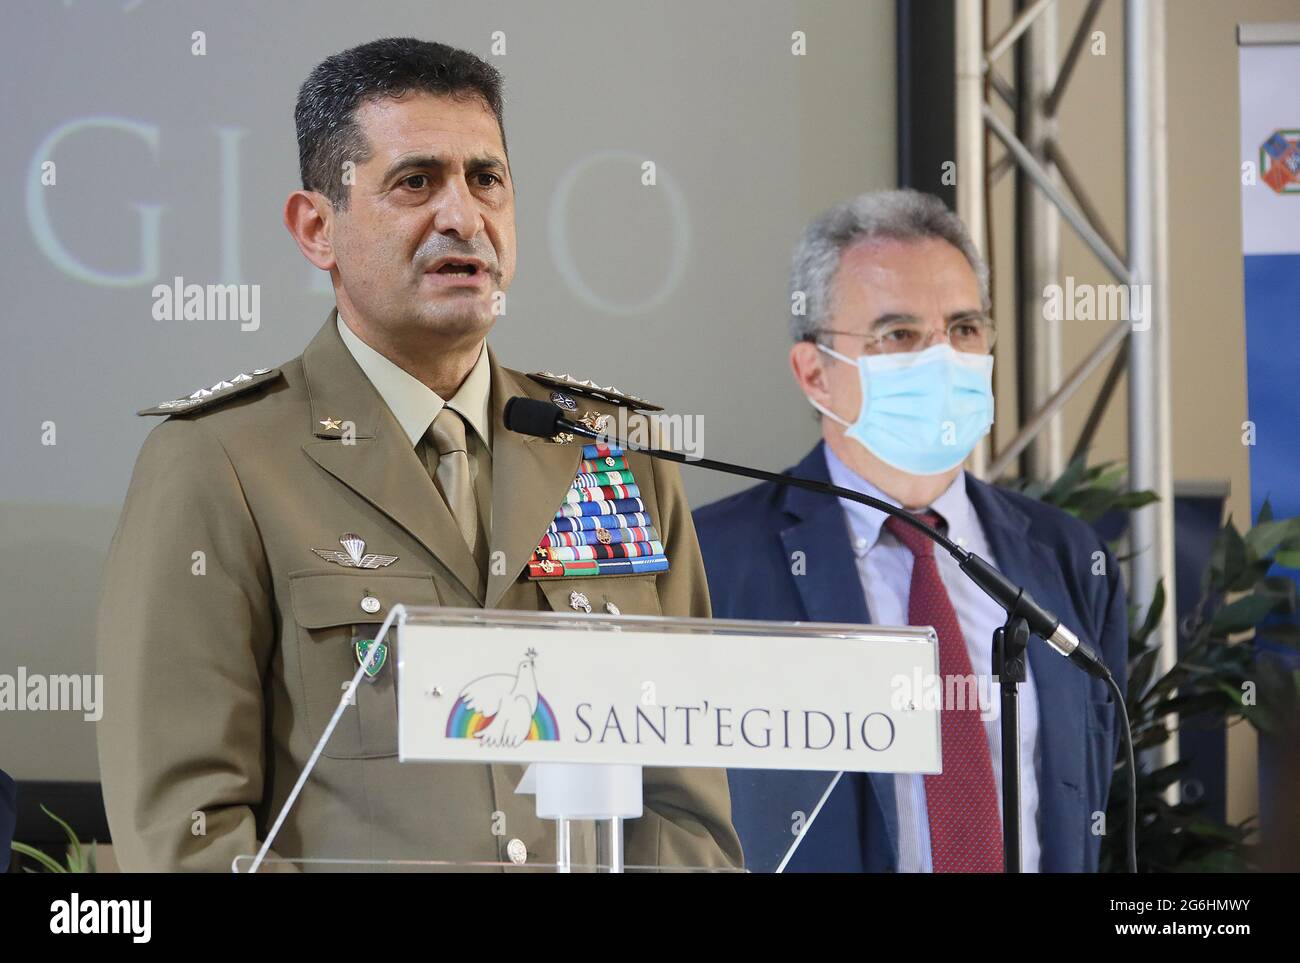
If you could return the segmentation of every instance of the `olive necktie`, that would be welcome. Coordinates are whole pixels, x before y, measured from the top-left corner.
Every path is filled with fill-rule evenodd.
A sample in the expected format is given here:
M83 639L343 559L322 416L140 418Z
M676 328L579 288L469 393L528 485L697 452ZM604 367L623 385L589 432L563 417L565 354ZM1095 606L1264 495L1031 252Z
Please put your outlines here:
M464 538L466 544L475 558L479 557L480 542L477 509L467 450L466 423L459 413L444 405L429 429L429 442L425 452L431 450L437 454L437 464L429 466L430 472Z

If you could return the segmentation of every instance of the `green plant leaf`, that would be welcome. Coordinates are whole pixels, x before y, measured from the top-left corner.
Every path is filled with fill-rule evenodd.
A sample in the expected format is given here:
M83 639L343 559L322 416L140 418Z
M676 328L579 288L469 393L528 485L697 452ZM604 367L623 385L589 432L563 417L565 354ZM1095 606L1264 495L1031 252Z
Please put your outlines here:
M1142 753L1166 743L1180 732L1167 727L1174 713L1183 731L1243 720L1264 732L1289 713L1300 717L1300 672L1281 674L1265 666L1254 643L1228 644L1227 635L1257 627L1259 638L1268 638L1273 626L1258 628L1259 621L1274 612L1296 610L1294 587L1267 574L1273 564L1300 569L1300 540L1294 520L1275 524L1270 503L1265 503L1253 528L1243 536L1229 517L1216 537L1202 580L1202 598L1180 627L1185 640L1177 663L1161 673L1159 652L1149 644L1169 602L1160 583L1145 614L1131 607L1129 617L1127 704L1138 758L1137 793L1139 868L1142 872L1207 871L1242 871L1256 868L1255 827L1225 825L1207 816L1199 803L1169 804L1162 796L1167 787L1186 777L1185 764L1145 771ZM1010 486L1088 521L1114 511L1132 511L1157 501L1154 492L1128 492L1123 468L1111 463L1089 467L1084 458L1074 460L1049 486L1034 479L1019 479ZM1101 865L1104 871L1124 871L1128 792L1126 777L1114 777L1106 809L1107 833L1102 840ZM1295 643L1300 627L1285 624L1275 629L1280 641ZM1244 705L1242 683L1255 682L1257 705ZM1247 593L1228 605L1223 599L1237 593ZM1116 760L1116 772L1123 772L1126 762ZM1150 547L1136 546L1129 550L1135 555Z
M1264 577L1273 564L1272 560L1267 558L1261 559L1248 558L1234 579L1225 586L1226 592L1235 593L1253 590Z
M1189 769L1189 763L1186 759L1179 761L1144 774L1144 780L1150 787L1162 791L1183 777Z
M1262 704L1257 704L1253 706L1242 705L1240 710L1242 715L1257 731L1268 734L1273 734L1279 731L1280 727L1277 718L1277 714Z
M1115 490L1119 489L1127 473L1126 469L1122 466L1111 468L1112 462L1108 462L1098 467L1098 474L1092 482L1093 487Z
M1244 691L1241 687L1232 685L1220 679L1215 679L1213 684L1238 706L1244 705L1244 699L1245 695Z
M1151 646L1143 649L1140 655L1129 662L1129 702L1135 701L1140 698L1147 688L1161 652L1159 646Z
M34 860L44 867L47 871L55 873L63 873L68 872L61 864L40 850L26 844L15 841L12 845L12 850Z
M1166 600L1163 579L1157 581L1152 600L1148 608L1143 621L1134 634L1144 645L1152 633L1159 624L1162 618Z
M1116 499L1113 507L1117 509L1133 510L1158 501L1159 497L1154 491L1148 490L1122 493Z
M1255 628L1259 622L1274 611L1278 604L1278 599L1266 595L1252 594L1239 599L1225 606L1216 612L1210 624L1211 631L1216 634L1225 635L1244 631Z
M1153 715L1160 717L1176 713L1185 719L1205 712L1230 710L1242 712L1243 708L1238 700L1222 691L1216 685L1215 690L1186 695L1182 694L1164 701L1154 709Z
M1285 541L1300 534L1300 517L1259 523L1244 534L1244 542L1247 549L1257 558L1264 558Z
M1222 591L1239 577L1246 563L1244 543L1230 516L1216 537L1211 549L1210 558L1203 579L1202 586L1203 592L1212 589Z
M59 825L67 837L73 853L69 858L69 866L80 865L83 859L81 845L74 831L68 823L49 810L45 805L41 803L40 808L49 818Z
M1269 576L1261 579L1256 588L1257 593L1271 596L1279 600L1278 612L1282 614L1293 614L1297 608L1297 584L1293 579L1283 576Z
M1123 508L1126 496L1113 492L1101 490L1088 490L1070 498L1063 506L1083 520L1090 522L1096 521L1110 511L1117 508Z
M1060 502L1077 487L1084 477L1086 469L1086 455L1081 455L1069 463L1061 474L1044 493L1043 500L1055 504Z

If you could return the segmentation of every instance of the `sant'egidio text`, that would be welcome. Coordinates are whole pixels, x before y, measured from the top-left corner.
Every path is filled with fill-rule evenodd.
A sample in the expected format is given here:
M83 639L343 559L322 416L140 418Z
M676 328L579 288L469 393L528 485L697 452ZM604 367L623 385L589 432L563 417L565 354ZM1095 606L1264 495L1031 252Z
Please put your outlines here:
M577 744L617 742L638 745L653 743L693 746L708 742L717 747L735 746L739 740L750 747L819 750L841 745L846 750L865 748L878 753L889 749L895 739L895 725L889 716L879 711L861 715L848 711L830 713L811 709L779 709L751 708L738 715L730 706L710 706L707 701L701 706L638 706L630 715L625 708L621 717L618 709L612 705L602 712L589 703L580 703L574 712L580 731L574 736Z

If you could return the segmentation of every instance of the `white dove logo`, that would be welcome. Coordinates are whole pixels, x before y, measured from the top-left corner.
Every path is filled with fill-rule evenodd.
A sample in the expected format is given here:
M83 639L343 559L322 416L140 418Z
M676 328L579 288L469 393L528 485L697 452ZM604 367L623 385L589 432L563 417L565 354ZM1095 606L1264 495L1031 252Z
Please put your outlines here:
M528 740L540 702L545 708L544 716L551 717L549 708L539 694L535 673L536 650L529 649L524 660L519 663L515 673L496 673L482 676L466 684L458 694L458 702L448 722L448 735L471 735L487 747L514 747ZM473 728L473 719L476 714L489 721L476 731L464 731Z

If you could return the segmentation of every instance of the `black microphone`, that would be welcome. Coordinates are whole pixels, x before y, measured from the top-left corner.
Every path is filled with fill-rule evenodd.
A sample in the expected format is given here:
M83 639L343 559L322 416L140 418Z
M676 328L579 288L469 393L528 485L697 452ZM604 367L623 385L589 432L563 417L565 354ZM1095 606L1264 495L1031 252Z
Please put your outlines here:
M511 431L537 437L550 438L565 430L560 424L565 421L562 410L550 403L517 395L506 402L503 415L505 426Z
M924 533L953 557L963 572L1012 617L1023 618L1031 631L1041 637L1059 653L1091 675L1104 680L1112 679L1108 669L1092 648L1082 641L1049 610L1040 605L1029 593L1009 580L984 559L958 545L905 510L869 495L822 482L703 458L694 459L675 451L635 445L566 418L562 410L549 402L520 396L509 399L504 410L504 423L508 430L547 439L563 432L645 454L652 457L811 491L862 503L901 520Z

